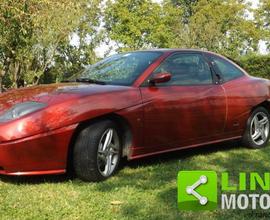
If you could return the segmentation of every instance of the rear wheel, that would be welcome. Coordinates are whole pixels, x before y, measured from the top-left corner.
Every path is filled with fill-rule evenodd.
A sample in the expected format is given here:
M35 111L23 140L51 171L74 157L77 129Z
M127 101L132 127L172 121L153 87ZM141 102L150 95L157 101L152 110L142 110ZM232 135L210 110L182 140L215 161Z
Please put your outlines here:
M270 117L268 111L263 107L257 107L252 113L249 119L248 120L247 127L242 140L243 144L248 147L256 149L265 147L267 144L269 140L269 127Z
M73 150L73 159L74 169L77 176L83 180L96 182L104 180L109 177L113 175L117 169L121 156L121 145L119 136L118 131L116 125L112 121L108 120L98 122L94 123L83 129L79 134Z

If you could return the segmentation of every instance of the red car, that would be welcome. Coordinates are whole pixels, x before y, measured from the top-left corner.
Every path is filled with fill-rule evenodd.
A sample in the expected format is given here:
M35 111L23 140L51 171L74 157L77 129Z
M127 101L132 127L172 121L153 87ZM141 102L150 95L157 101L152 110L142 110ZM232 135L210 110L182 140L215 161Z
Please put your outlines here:
M243 144L252 148L261 148L267 145L269 138L270 84L268 80L249 76L246 72L230 60L214 53L196 50L179 50L164 49L124 53L111 56L87 68L75 82L37 86L10 91L0 95L0 173L8 175L33 175L66 173L67 163L72 163L75 172L79 178L88 181L101 181L111 176L116 170L121 158L126 157L130 160L151 155L235 139L241 139Z

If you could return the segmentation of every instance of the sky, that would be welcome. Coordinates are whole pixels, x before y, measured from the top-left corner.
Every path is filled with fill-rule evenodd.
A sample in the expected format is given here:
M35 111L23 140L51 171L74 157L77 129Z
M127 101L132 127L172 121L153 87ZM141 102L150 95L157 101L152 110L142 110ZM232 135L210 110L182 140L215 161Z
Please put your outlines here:
M104 57L105 52L111 47L116 48L115 42L111 41L108 46L104 41L97 49L96 47L95 51L98 57ZM265 54L267 53L267 49L266 44L264 41L260 41L259 44L259 51L261 54ZM251 2L253 8L256 8L259 3L260 0L247 0L247 2ZM72 38L71 42L76 45L78 42L78 36L74 35ZM158 3L162 2L162 0L153 0L153 1ZM252 18L252 14L250 14L251 20ZM114 53L114 51L111 52Z

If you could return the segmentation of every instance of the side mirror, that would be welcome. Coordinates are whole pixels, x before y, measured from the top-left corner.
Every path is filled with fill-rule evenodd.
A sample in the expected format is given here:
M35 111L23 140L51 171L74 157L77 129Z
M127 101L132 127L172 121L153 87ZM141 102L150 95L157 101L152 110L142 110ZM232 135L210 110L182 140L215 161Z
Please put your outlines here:
M163 72L165 73L158 73L153 75L152 78L149 79L149 82L150 84L163 83L170 81L171 77L171 74L169 73Z

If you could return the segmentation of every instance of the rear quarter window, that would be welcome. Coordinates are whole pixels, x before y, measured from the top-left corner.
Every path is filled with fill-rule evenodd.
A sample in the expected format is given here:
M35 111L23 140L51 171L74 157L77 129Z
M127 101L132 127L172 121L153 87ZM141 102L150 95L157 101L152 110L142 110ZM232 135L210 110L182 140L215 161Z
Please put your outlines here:
M220 57L214 56L215 55L210 55L210 59L212 64L217 71L222 74L222 76L225 82L228 81L238 78L244 75L244 73L236 66L230 62Z

